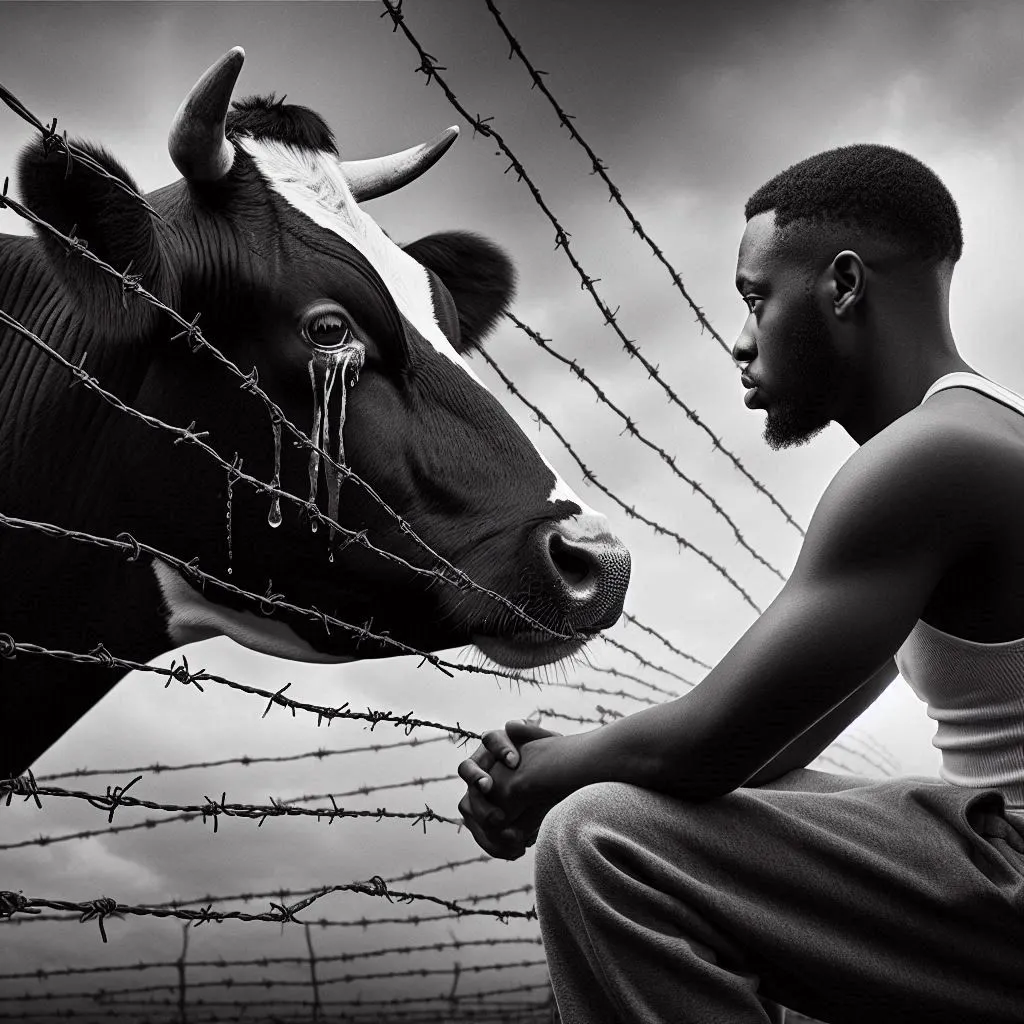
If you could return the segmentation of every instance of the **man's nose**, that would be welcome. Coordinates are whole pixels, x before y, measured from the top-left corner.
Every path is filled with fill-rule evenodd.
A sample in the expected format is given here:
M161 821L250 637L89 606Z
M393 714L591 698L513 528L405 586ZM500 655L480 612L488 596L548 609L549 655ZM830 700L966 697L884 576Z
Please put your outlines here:
M756 354L756 346L753 339L745 326L737 338L732 348L732 355L734 360L738 363L747 363L752 362Z

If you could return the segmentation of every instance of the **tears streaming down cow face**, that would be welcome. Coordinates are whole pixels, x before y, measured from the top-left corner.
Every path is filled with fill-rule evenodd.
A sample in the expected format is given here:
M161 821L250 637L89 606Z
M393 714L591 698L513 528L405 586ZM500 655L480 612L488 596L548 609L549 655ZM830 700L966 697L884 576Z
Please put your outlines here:
M345 539L314 516L236 483L201 453L115 413L84 388L68 392L60 370L12 334L2 334L0 482L7 513L111 535L126 530L248 590L279 592L298 605L313 607L428 651L472 642L500 664L524 668L565 657L620 616L629 575L629 557L604 520L570 491L462 358L494 325L511 297L514 274L508 258L494 244L466 232L439 233L400 248L359 204L410 182L441 156L457 132L393 157L343 163L327 125L310 110L256 97L228 107L244 54L235 48L208 71L182 104L171 131L170 154L185 178L147 196L158 218L103 176L32 148L22 158L19 183L27 205L63 232L76 232L97 255L119 269L130 266L147 288L187 315L199 314L204 335L242 369L256 368L260 384L289 418L368 483L435 551L569 640L551 639L484 594L428 580ZM261 403L208 354L192 354L171 321L42 232L37 241L4 237L0 243L0 305L74 361L88 353L88 371L130 404L177 425L196 421L216 449L262 480L275 479L351 530L365 530L373 543L425 568L434 562L362 488L283 436ZM223 633L254 649L302 660L327 661L392 654L391 649L280 611L266 618L225 592L204 592L160 562L127 565L109 553L22 535L0 537L0 568L9 584L0 601L0 629L50 645L84 649L98 643L146 659L189 640ZM61 692L57 726L25 742L30 760L113 684L110 672L88 678L76 668L72 696ZM16 680L18 670L4 674L4 705L25 711L56 695L52 680L26 697ZM114 158L94 146L89 150L111 175L135 186Z

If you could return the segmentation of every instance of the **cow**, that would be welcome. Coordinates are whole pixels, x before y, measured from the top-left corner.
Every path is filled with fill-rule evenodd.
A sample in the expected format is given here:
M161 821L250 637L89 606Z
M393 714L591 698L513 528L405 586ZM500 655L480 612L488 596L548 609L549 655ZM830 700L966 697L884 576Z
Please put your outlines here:
M0 653L12 655L12 639L68 651L103 649L121 658L143 662L195 640L224 634L248 648L296 661L333 663L394 655L401 645L429 652L471 644L496 664L519 670L568 658L621 615L630 571L629 554L600 516L569 488L465 361L505 311L513 293L515 268L498 245L467 231L441 232L399 247L360 205L412 182L452 145L456 128L400 154L343 162L329 127L315 111L266 96L231 101L245 52L237 46L209 68L182 102L169 132L169 153L182 178L139 199L129 171L99 145L76 143L85 160L30 146L21 155L16 182L25 208L109 264L200 325L203 336L276 402L280 417L205 349L194 353L189 332L41 226L32 237L0 236L0 308L134 409L192 432L247 474L310 500L294 504L239 482L207 453L106 404L12 328L0 328L0 513L108 539L125 534L250 593L281 595L261 605L142 550L133 559L108 548L22 529L0 528ZM0 776L21 774L125 674L104 664L80 665L22 654L0 659ZM299 427L367 487L281 433L281 416ZM476 584L456 586L422 570L440 565L437 555ZM368 627L377 640L329 625L329 616ZM352 538L352 531L399 558L386 559ZM322 620L287 610L285 602L326 613Z

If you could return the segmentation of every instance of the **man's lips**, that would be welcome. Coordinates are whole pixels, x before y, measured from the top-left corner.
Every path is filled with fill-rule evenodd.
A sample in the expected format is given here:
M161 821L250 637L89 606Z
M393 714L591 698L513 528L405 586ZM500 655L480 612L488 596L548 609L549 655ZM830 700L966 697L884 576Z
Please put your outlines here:
M746 390L743 398L745 406L751 409L755 405L758 395L758 385L756 381L746 373L742 373L740 379L742 384Z

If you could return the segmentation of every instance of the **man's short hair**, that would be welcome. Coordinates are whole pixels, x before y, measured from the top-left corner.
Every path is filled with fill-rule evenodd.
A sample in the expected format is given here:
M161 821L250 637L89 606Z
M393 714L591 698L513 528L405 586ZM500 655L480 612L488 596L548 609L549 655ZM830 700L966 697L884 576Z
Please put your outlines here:
M798 162L762 185L745 203L746 219L774 209L778 228L797 222L838 223L892 240L908 253L924 260L959 260L963 245L961 222L955 201L936 174L916 158L891 147L874 144L857 144L831 149Z

